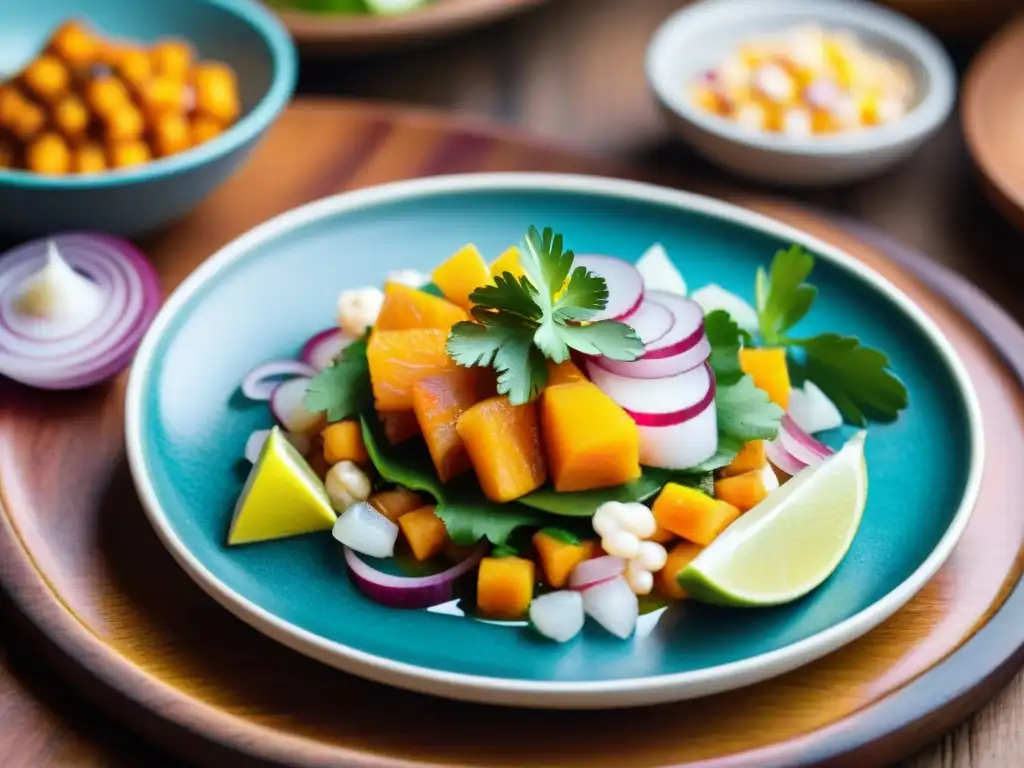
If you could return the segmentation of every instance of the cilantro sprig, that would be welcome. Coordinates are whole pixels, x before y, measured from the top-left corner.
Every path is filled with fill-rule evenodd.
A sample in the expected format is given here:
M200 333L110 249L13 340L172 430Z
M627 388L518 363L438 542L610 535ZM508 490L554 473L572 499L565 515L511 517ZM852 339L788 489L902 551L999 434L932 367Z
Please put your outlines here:
M891 371L889 358L881 351L864 345L857 337L827 333L805 338L793 337L787 334L809 311L817 296L817 289L806 281L814 268L814 258L799 246L793 245L787 250L777 252L768 270L759 267L755 288L760 337L765 346L782 346L790 349L795 362L806 378L812 381L836 404L846 422L859 427L865 426L869 415L879 421L892 421L910 403L906 385Z
M581 266L573 267L574 253L564 248L563 237L547 227L541 232L531 225L519 249L524 275L518 278L507 272L495 278L494 284L477 288L471 295L473 321L459 322L452 327L447 344L447 352L457 364L467 367L492 367L497 373L498 393L507 395L513 405L529 402L545 387L547 379L547 359L559 364L568 359L571 350L608 357L617 360L634 360L643 353L644 345L632 328L625 324L610 320L588 321L608 304L608 288L604 279Z
M312 413L325 412L330 423L357 416L372 409L373 401L367 357L367 335L346 346L336 360L312 379L307 387L304 405Z

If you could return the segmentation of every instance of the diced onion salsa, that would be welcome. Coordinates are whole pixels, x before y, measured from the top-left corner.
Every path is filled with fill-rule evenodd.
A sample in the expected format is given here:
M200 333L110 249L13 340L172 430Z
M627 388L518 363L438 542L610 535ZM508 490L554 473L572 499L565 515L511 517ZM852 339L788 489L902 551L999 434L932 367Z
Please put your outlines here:
M737 521L779 502L776 490L840 457L811 434L866 424L865 408L884 389L894 408L873 418L893 419L907 403L906 390L882 358L853 337L829 334L797 340L787 332L811 307L816 290L806 282L815 260L798 245L780 252L756 276L755 303L713 284L687 295L687 281L659 243L634 263L614 256L574 254L553 230L530 228L521 242L488 260L470 243L439 263L430 276L404 271L377 285L341 292L336 326L311 335L297 359L263 362L241 384L247 398L268 401L274 425L251 435L243 451L254 464L233 516L228 544L244 544L327 530L342 544L352 583L368 598L396 608L426 608L458 599L466 612L490 620L529 620L535 630L558 643L573 639L589 618L620 638L633 635L641 609L690 598L701 562L714 553L716 541ZM860 367L858 391L845 389L849 362ZM280 505L283 484L295 506Z

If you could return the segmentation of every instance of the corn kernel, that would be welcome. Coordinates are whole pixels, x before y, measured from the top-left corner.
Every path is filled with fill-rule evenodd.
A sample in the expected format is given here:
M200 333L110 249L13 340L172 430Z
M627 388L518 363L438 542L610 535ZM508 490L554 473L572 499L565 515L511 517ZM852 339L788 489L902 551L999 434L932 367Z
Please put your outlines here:
M55 133L44 133L28 146L26 152L26 164L29 170L42 174L53 175L60 175L68 173L71 168L71 156L68 146L62 137Z

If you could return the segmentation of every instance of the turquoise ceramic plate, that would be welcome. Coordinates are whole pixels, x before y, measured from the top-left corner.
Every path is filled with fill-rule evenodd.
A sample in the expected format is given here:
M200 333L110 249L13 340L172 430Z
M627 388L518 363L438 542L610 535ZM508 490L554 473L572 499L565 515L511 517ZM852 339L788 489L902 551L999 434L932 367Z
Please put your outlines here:
M807 663L867 632L903 605L943 563L962 532L974 503L983 458L978 404L961 362L930 320L891 284L836 249L770 219L710 199L633 183L572 176L503 174L439 178L385 186L324 200L282 215L235 241L202 265L169 299L139 350L127 396L127 451L143 504L158 534L181 565L208 593L239 617L288 646L334 666L382 682L444 696L521 706L590 707L629 706L695 697L756 682ZM295 354L306 336L332 323L339 289L380 282L392 268L429 269L468 240L493 255L516 241L530 224L555 226L577 252L604 252L634 259L654 240L664 244L693 287L712 281L751 296L755 267L769 261L775 250L797 240L820 257L814 276L822 297L804 324L809 332L825 329L852 333L888 351L911 393L911 406L895 424L871 426L867 446L871 490L861 528L845 561L823 587L796 603L768 610L735 610L687 604L642 618L637 638L622 642L596 628L563 646L542 642L522 627L501 626L437 612L388 610L360 596L347 579L339 545L327 534L230 550L224 544L231 509L243 481L238 464L248 433L270 423L264 404L246 404L235 392L243 374L261 361Z

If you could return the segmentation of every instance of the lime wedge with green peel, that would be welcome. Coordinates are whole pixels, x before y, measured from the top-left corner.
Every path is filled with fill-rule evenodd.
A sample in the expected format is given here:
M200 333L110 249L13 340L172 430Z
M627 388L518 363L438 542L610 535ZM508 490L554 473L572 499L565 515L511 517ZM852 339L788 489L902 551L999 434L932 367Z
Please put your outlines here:
M729 606L771 606L793 601L819 586L836 568L849 549L861 520L867 496L867 473L864 455L865 432L859 432L842 449L824 461L801 472L736 521L695 558L678 576L679 583L695 600Z
M279 429L275 427L270 433L237 501L228 536L229 546L289 537L332 528L337 518L322 481Z

